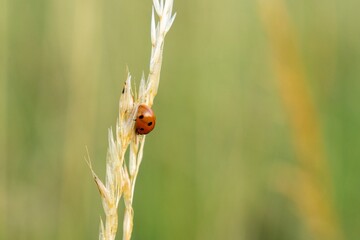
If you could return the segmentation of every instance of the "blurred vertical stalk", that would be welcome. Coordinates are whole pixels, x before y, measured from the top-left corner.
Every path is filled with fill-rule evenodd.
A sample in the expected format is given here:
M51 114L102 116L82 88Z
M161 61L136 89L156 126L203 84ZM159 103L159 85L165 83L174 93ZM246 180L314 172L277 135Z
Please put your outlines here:
M83 146L87 144L90 148L89 140L93 135L94 127L96 119L96 95L98 71L101 59L98 43L98 39L101 35L99 29L101 14L100 2L95 0L70 0L58 1L54 0L50 5L50 12L49 17L51 22L49 30L52 41L50 41L58 44L60 60L67 71L62 72L62 76L67 80L68 88L67 102L68 102L65 119L63 158L62 163L60 196L58 233L59 239L70 239L83 238L83 236L73 236L74 232L80 234L85 231L81 230L85 224L78 221L86 203L86 199L74 199L73 192L84 191L77 178L81 178L81 170L84 166L81 160L83 156ZM77 208L76 212L70 211Z
M7 138L7 77L7 65L8 51L7 38L8 34L7 29L8 29L7 24L8 24L7 19L8 12L7 4L7 0L0 0L0 214L0 239L7 239L6 231L7 205L7 176L6 172L7 154L6 146Z
M271 51L271 58L276 76L277 82L287 115L289 119L289 123L292 133L293 142L298 162L298 166L292 169L287 169L289 179L280 179L279 186L284 192L294 203L297 208L302 219L307 226L311 235L316 239L321 240L342 239L342 235L337 220L331 194L331 189L329 168L324 149L322 136L318 118L310 92L302 62L300 57L295 30L291 23L285 4L282 0L259 0L258 5L264 29L267 34Z

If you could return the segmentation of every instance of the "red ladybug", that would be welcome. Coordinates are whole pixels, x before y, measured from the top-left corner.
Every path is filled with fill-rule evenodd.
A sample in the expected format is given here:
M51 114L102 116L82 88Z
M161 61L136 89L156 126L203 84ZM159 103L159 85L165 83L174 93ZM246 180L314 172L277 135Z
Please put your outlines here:
M156 121L156 117L152 109L148 106L144 104L142 104L138 107L135 125L135 130L137 134L142 135L148 134L150 132L154 129Z

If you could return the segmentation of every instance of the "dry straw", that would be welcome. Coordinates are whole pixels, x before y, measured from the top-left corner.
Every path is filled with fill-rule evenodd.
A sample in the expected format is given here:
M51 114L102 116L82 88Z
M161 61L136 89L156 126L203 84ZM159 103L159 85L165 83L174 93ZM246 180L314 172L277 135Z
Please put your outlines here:
M291 129L295 151L298 162L297 166L282 168L276 183L277 188L292 200L297 208L301 217L308 228L309 232L313 239L322 240L339 240L343 239L342 231L338 221L331 193L332 189L328 162L323 145L323 138L321 132L320 121L317 115L314 101L310 93L308 82L301 58L296 35L296 30L291 20L284 0L259 0L259 8L264 28L268 35L269 42L271 49L273 67L275 71L280 94L284 103L285 109L289 118L289 125Z
M131 88L131 75L128 73L120 99L119 108L119 117L117 121L115 137L111 128L109 131L109 143L106 166L106 175L105 184L100 180L93 170L89 159L88 163L101 196L103 208L105 213L105 221L100 220L100 240L113 240L116 236L118 225L118 208L120 199L123 198L125 206L123 225L123 239L127 240L131 238L134 212L132 206L136 180L143 155L143 151L145 140L145 135L135 135L134 124L134 120L139 104L146 104L151 107L154 99L157 93L159 83L162 60L162 55L165 36L173 24L176 14L172 15L173 0L153 0L153 4L151 24L151 37L152 47L150 63L150 70L147 80L142 76L138 92L135 97ZM125 154L128 148L130 148L128 165L124 162ZM159 19L157 24L155 18L155 12Z

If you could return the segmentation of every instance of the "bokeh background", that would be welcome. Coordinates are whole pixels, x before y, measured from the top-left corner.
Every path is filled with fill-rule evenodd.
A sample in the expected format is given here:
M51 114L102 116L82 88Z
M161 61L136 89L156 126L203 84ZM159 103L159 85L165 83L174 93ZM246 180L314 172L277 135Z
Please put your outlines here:
M359 183L360 159L360 28L359 1L321 0L317 1L273 0L228 0L220 1L198 0L175 0L174 9L178 15L165 43L160 87L154 106L157 116L157 127L147 138L143 161L137 182L134 204L135 213L133 239L204 239L287 240L358 239L360 235ZM0 0L0 239L98 239L99 216L103 216L100 197L84 159L87 147L96 172L104 178L108 128L115 126L118 110L118 101L128 66L137 84L143 71L147 74L149 65L151 1L93 0ZM122 239L120 226L118 239Z

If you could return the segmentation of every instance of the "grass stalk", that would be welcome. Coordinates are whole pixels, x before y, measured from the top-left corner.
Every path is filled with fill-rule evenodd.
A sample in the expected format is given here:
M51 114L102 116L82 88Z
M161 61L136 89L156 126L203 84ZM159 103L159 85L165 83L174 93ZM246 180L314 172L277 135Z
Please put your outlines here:
M7 158L8 160L6 143L8 134L7 127L7 105L8 107L7 99L8 71L7 73L8 61L8 43L7 39L8 31L8 5L7 0L3 0L5 1L0 1L0 50L1 54L0 59L0 197L0 212L2 213L0 219L0 239L7 239L7 216L8 212L7 203Z
M151 107L158 90L162 60L162 56L165 36L170 29L174 21L176 14L172 15L173 0L153 0L153 6L151 24L151 41L152 45L149 74L147 80L142 76L139 87L138 94L134 94L131 87L131 76L129 72L126 79L119 103L119 117L116 125L115 138L111 128L109 131L109 144L106 165L106 173L105 184L99 179L92 168L90 160L88 162L90 168L94 179L100 194L105 215L105 224L101 219L99 240L113 240L116 236L118 225L118 211L119 201L123 199L125 206L123 225L123 240L127 240L131 239L133 227L134 210L132 206L134 197L135 185L143 155L145 140L146 136L135 134L134 125L134 121L139 104L145 104ZM129 157L128 166L124 160L125 154L129 148ZM158 23L155 19L155 13L158 17Z
M298 162L297 166L286 168L282 172L287 174L284 178L280 179L277 183L280 190L293 201L298 210L299 214L309 230L310 235L315 239L338 240L343 239L342 233L336 215L331 192L330 172L326 155L318 117L315 105L310 93L306 75L300 55L295 30L291 23L286 6L283 0L275 0L271 1L259 0L259 8L264 28L268 36L270 47L272 51L271 58L279 89L279 93L282 98L285 110L288 116L289 124L292 134L293 143Z

